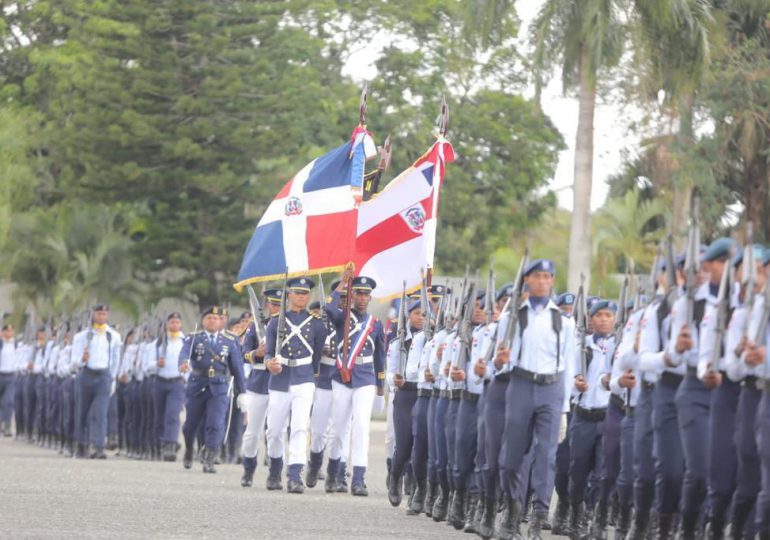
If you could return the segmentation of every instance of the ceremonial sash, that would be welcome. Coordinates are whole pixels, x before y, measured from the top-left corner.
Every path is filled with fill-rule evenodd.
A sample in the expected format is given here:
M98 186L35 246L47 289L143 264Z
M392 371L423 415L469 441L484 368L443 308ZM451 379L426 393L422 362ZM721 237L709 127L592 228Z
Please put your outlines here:
M348 371L352 370L356 357L360 354L364 347L369 336L374 329L375 319L372 315L368 314L364 320L360 325L360 329L349 349L347 361L343 366L342 351L338 354L337 361L337 369L342 370L346 367Z

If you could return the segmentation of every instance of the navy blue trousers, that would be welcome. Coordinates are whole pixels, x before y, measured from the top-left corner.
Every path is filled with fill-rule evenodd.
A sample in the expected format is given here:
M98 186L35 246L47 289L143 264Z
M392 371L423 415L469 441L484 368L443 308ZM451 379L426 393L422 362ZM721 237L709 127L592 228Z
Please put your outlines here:
M184 382L180 379L170 380L159 377L156 380L154 387L155 431L157 440L163 443L175 443L178 441L180 429L180 416L184 403L184 397L185 389Z
M76 432L75 428L77 412L75 395L76 393L76 377L68 377L63 380L62 387L62 433L65 438L69 440L76 440Z
M76 380L77 392L77 406L76 425L77 439L80 444L90 444L99 449L104 449L107 429L107 415L111 378L109 370L105 369L97 372L84 367L80 372Z
M621 507L629 507L633 506L634 472L634 447L635 417L628 414L624 416L621 425L620 458L620 468L616 483L616 488L618 496L618 501Z
M447 463L446 467L447 477L449 482L450 490L455 490L454 477L455 446L457 429L457 418L460 401L459 399L449 400L445 417L445 422L444 426L445 432L447 451Z
M602 504L607 504L615 488L620 469L621 455L621 425L625 415L623 410L615 403L611 401L608 406L606 415L601 427L602 464L600 475L599 500Z
M519 474L525 455L534 444L535 455L546 460L545 477L535 479L534 508L539 512L547 512L550 499L553 489L555 469L554 465L564 397L563 372L554 384L538 385L531 381L515 376L511 377L506 390L505 401L505 442L502 451L501 476L508 484L504 486L512 500L517 495L519 483L525 481Z
M427 455L428 453L427 469L428 481L435 484L438 480L436 466L436 448L435 425L435 412L439 397L435 396L432 396L429 401L427 415L427 430L428 444Z
M214 396L211 391L207 386L203 391L186 397L186 419L182 430L187 448L192 448L194 443L199 426L203 426L204 447L212 451L218 451L224 441L225 427L224 421L228 405L228 397L226 393Z
M753 513L761 485L761 468L757 445L756 434L759 430L757 426L757 412L762 395L762 391L745 385L740 392L736 420L734 441L737 449L737 460L736 489L733 500L734 513L745 512L746 520L746 531L753 531L753 524L748 517Z
M653 420L653 401L654 387L643 385L640 389L638 400L634 410L633 447L633 502L636 513L649 514L654 500L656 475L655 460L653 456L653 443L654 439Z
M556 494L561 501L569 502L569 464L570 460L569 433L558 445L555 460L555 481L554 486ZM572 413L568 413L567 418L567 426L571 425L571 421Z
M14 407L16 431L16 435L26 435L26 404L25 391L29 375L18 375L16 381L15 386Z
M676 396L676 402L682 446L685 458L685 468L681 499L681 513L683 522L690 520L697 521L702 506L705 501L709 459L708 455L709 445L709 421L711 393L697 377L688 375L681 383Z
M34 435L36 406L36 388L37 380L41 375L28 374L25 379L23 391L24 397L24 410L25 432L27 437L31 439Z
M501 493L500 477L501 471L500 463L501 449L503 444L505 427L507 381L496 379L490 382L485 392L484 416L485 432L485 463L483 471L485 489L488 497L498 498Z
M439 397L435 407L434 422L434 436L436 444L435 460L434 464L438 481L444 493L449 493L449 482L447 470L447 448L445 426L445 420L449 402L448 398Z
M678 511L684 473L684 457L679 429L679 424L675 399L678 386L660 380L655 386L653 394L653 427L654 439L653 444L655 460L655 470L656 508L659 515L674 514Z
M427 480L428 472L428 453L429 445L428 422L428 412L430 405L431 397L427 396L417 397L416 402L412 410L412 422L411 426L412 432L413 444L411 456L412 470L418 485L423 486Z
M569 498L571 506L576 507L585 500L589 505L594 505L596 496L595 488L588 493L588 482L590 474L600 472L602 465L602 421L590 421L582 418L575 412L572 416L572 420L569 428L570 450L569 483Z
M48 432L53 435L61 436L61 418L60 414L61 402L60 382L57 377L53 376L47 380L47 396L46 401L47 405L46 422Z
M145 376L141 386L141 395L142 417L143 421L142 426L142 436L145 445L153 446L158 443L157 437L154 395L154 391L156 376Z
M485 495L486 491L486 487L483 472L486 461L486 437L485 416L486 390L489 385L485 383L484 388L477 405L477 448L476 452L474 474L480 494Z
M127 412L130 420L130 424L127 428L128 438L128 443L134 450L138 450L144 445L143 430L142 432L143 422L143 412L141 402L141 389L142 385L140 381L134 381L130 382L129 393L129 409Z
M117 397L118 429L118 444L121 449L128 447L128 430L130 422L129 417L130 382L126 383L118 383L116 391Z
M397 478L402 475L407 464L411 456L413 443L412 426L412 410L417 400L417 394L416 390L404 390L398 389L395 393L393 404L393 421L395 437L395 447L391 470L393 477Z
M477 451L478 425L478 403L463 399L459 403L457 413L454 450L455 454L453 461L454 465L453 469L454 485L456 490L465 489L476 493L478 489L473 473L475 465L475 458Z
M16 390L16 382L17 378L16 374L11 373L7 374L0 374L0 421L9 424L13 416L14 410Z
M714 525L721 528L726 524L726 515L736 488L737 455L734 440L736 415L741 386L723 374L722 384L711 392L709 430L708 501L708 506L710 510L710 519Z

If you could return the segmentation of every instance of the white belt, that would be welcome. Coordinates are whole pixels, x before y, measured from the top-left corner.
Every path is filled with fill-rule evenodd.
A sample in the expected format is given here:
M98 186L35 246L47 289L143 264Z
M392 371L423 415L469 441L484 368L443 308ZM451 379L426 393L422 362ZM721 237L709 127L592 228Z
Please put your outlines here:
M355 365L360 365L369 364L373 362L373 356L369 355L371 356L359 356L355 358Z
M259 364L255 364L251 365L251 369L254 370L266 370L266 365L263 363L257 363Z
M281 364L290 367L298 367L311 364L312 362L312 356L308 356L300 358L292 359L288 359L281 356L276 357L280 360Z
M330 357L322 356L321 359L320 363L323 365L332 366L336 366L336 360Z

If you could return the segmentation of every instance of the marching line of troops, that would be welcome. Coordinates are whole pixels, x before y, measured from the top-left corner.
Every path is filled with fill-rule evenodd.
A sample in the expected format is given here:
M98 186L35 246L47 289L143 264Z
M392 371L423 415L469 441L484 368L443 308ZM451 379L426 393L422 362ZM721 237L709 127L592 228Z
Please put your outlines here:
M104 458L109 443L132 455L175 460L181 411L185 406L183 465L190 469L197 443L204 472L215 472L214 465L236 425L244 425L241 447L244 487L251 487L261 440L266 440L267 490L282 490L284 469L288 493L300 493L324 479L324 491L366 496L370 418L375 402L389 386L387 445L388 502L484 538L540 538L542 530L576 539L606 539L610 530L623 539L770 538L770 373L766 342L770 302L765 301L770 252L757 245L740 250L730 238L720 238L700 250L697 277L690 283L682 256L654 263L652 294L621 302L566 293L553 296L555 265L548 259L527 260L514 283L484 291L467 288L449 310L452 291L444 285L425 286L382 324L368 311L374 279L347 276L350 287L333 286L331 298L310 304L314 281L306 277L287 279L282 289L265 291L266 318L248 319L232 333L217 306L204 311L195 332L183 337L179 314L168 315L165 335L149 343L129 334L124 342L108 324L108 306L95 306L91 322L70 339L69 331L47 343L41 331L35 344L16 343L11 325L4 323L0 353L0 422L7 437L15 418L16 435L56 446L79 457ZM725 273L733 276L723 316ZM585 326L571 312L582 303ZM549 511L554 491L558 502L551 517ZM566 437L559 437L566 416Z

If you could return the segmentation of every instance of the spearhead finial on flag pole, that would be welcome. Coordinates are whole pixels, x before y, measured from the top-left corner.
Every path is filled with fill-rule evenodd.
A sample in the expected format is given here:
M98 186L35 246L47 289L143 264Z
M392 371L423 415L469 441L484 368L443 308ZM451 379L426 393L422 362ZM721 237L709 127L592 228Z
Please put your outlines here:
M436 125L439 137L445 137L448 129L448 125L449 113L448 106L445 95L442 94L441 102L440 107L440 111L436 121Z
M361 94L360 98L359 115L359 126L365 126L367 107L368 85L364 83Z

